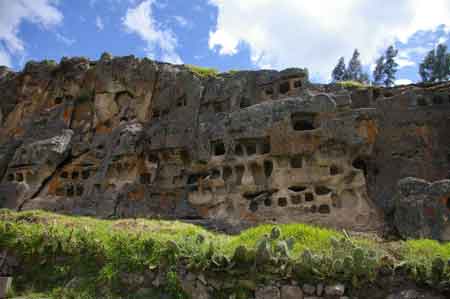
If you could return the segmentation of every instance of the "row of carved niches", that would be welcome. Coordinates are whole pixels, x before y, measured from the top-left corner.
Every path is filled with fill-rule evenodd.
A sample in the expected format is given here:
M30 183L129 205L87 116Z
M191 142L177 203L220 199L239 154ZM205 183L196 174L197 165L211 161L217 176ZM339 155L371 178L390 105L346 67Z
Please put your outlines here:
M210 181L222 181L214 185L221 185L233 187L244 185L262 186L275 185L280 186L285 184L285 177L302 181L307 181L311 179L316 181L330 180L336 176L356 176L355 172L365 173L365 161L357 157L352 163L338 159L335 163L317 165L318 162L313 158L299 154L288 157L278 158L272 158L268 156L260 156L250 157L246 160L230 160L219 166L210 169L199 174L192 174L188 180L188 185L198 185L200 180L203 182ZM276 176L272 178L273 172L277 172Z
M251 138L237 139L230 143L227 143L221 139L214 140L210 142L210 155L214 157L215 156L234 155L238 157L246 156L270 154L271 152L271 145L270 138L268 135L267 137ZM312 131L319 128L320 124L317 118L317 113L300 112L291 114L291 126L294 131Z
M432 106L436 106L449 105L450 103L450 95L446 92L442 92L438 93L432 93L420 95L416 96L418 97L413 97L411 103L412 106L419 106L423 107Z
M261 86L261 97L265 100L273 100L289 96L293 96L298 95L300 90L305 86L306 81L304 77L293 77L279 80L275 82L269 83Z
M309 213L330 214L333 208L342 208L342 203L339 197L331 189L326 186L320 185L315 187L311 186L294 185L289 187L287 192L281 192L276 189L265 191L243 193L243 197L248 201L248 210L254 213L263 208L270 208L275 206L283 208L293 208L300 209L305 213Z
M257 138L239 139L234 141L234 149L228 151L229 153L238 157L243 157L247 156L260 155L270 154L271 150L270 139L268 136L263 138ZM211 156L222 156L227 154L226 144L221 140L216 140L211 142ZM233 146L233 145L228 145L228 147Z
M20 168L10 168L5 176L3 180L4 182L15 183L24 183L31 184L38 180L39 179L37 171L31 168L31 166L28 170L27 168L22 167Z
M28 164L35 163L48 155L48 153L49 149L44 146L39 146L35 147L22 147L15 152L14 157L14 162L17 164Z
M390 100L396 102L405 104L410 107L437 108L450 105L450 93L446 90L431 90L433 91L423 90L419 92L405 91L399 95L398 89L395 93L389 90L384 90L382 94L378 88L373 91L375 100L380 101L383 99Z
M61 197L65 197L69 198L76 197L82 197L85 191L85 188L83 184L62 183L55 189L55 193L53 195Z
M94 169L89 169L91 168L83 169L81 166L80 168L71 170L63 170L60 174L60 178L63 180L70 180L74 181L85 180L89 179L91 175L91 173L97 171Z
M272 158L268 155L264 156L247 156L247 150L244 155L248 157L248 160L241 159L239 160L235 159L224 162L225 164L215 168L210 169L205 176L209 179L222 179L227 184L231 184L237 186L244 184L265 185L267 179L271 177L275 166L277 171L289 169L293 171L304 168L308 174L310 172L315 172L322 177L320 178L336 176L342 174L344 167L331 163L328 165L314 165L315 161L309 157L299 154L284 158ZM358 169L365 169L364 161L358 158L354 160L352 164L346 167Z
M370 213L367 202L365 173L367 168L365 160L361 157L351 158L346 151L332 151L332 155L326 151L322 151L311 154L298 154L279 156L270 156L270 149L264 152L265 144L271 144L265 139L250 139L248 140L234 140L235 147L234 156L226 157L225 145L221 142L212 142L211 147L213 158L209 164L209 169L203 172L190 175L188 181L191 202L213 206L215 201L223 201L225 193L231 198L242 198L248 213L264 217L273 211L286 209L286 215L292 213L305 215L326 217L328 215L339 218L342 212L336 214L335 211L350 210L356 210L355 217L364 217L359 214L361 206L362 213Z

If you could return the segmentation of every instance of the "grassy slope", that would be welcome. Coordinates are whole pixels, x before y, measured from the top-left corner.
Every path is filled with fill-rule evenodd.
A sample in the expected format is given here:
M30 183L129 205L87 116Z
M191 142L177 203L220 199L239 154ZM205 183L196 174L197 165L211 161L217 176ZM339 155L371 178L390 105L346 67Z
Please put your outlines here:
M370 86L367 84L356 81L352 81L350 80L348 81L342 81L336 82L336 84L341 86L345 88L366 88Z
M201 77L216 77L219 73L218 69L199 66L188 64L184 65L191 70L194 73Z
M72 277L83 277L88 282L82 292L94 292L98 285L110 285L114 292L114 286L120 286L117 282L121 273L135 272L139 273L157 267L163 260L175 265L174 252L179 256L187 257L198 267L208 268L215 256L232 258L236 248L243 245L252 252L261 244L260 240L271 234L273 225L263 225L247 230L236 236L212 233L193 225L175 221L145 220L118 220L112 221L81 217L63 216L40 211L25 212L17 213L0 209L0 248L8 248L20 255L28 273L16 278L16 287L48 292L58 293L58 286L65 285ZM340 259L344 260L356 247L371 253L378 267L387 256L395 264L419 265L424 272L418 279L425 280L431 277L431 266L436 257L440 257L445 261L450 260L450 243L444 244L429 240L415 240L390 244L378 243L369 239L351 239L351 248L346 242L334 244L338 240L345 239L343 233L301 224L279 225L283 241L292 239L294 245L289 252L289 259L308 264L320 278L340 279L341 272L329 270L335 266L334 261ZM352 271L373 271L372 266L362 267L356 265ZM307 256L311 251L316 261L308 262ZM355 280L355 275L350 272L351 278L347 274L343 280ZM61 256L65 257L62 261L57 259ZM305 259L305 249L308 253Z

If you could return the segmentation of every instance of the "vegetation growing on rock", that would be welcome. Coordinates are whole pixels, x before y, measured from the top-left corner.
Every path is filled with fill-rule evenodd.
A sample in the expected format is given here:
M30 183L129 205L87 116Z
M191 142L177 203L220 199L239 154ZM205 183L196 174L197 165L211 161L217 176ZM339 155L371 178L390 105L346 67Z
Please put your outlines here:
M189 69L195 74L201 77L216 77L219 73L219 71L217 69L199 66L188 64L184 65Z
M348 80L350 81L340 81L335 83L345 88L366 88L370 86L366 84L356 81Z

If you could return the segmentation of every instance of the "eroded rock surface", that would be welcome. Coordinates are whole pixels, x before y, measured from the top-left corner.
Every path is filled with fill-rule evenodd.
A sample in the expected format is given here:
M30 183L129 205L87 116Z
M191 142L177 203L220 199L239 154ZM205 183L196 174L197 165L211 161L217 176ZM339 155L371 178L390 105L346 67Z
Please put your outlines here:
M432 181L448 178L450 135L450 110L449 85L409 86L390 89L369 88L361 89L345 89L336 85L316 85L309 83L307 73L301 69L288 69L284 71L248 71L221 74L215 77L202 77L185 67L129 57L114 58L104 54L99 61L90 61L84 58L65 58L58 64L49 61L28 63L22 72L16 73L6 69L0 69L0 204L4 207L19 209L45 209L59 212L104 217L157 217L186 220L234 231L259 223L273 223L304 222L363 231L381 229L386 219L390 221L395 209L394 196L397 181L407 176L417 176Z
M420 179L412 178L406 178L399 181L398 186L398 190L395 199L396 207L395 212L394 222L400 234L406 238L431 238L446 241L450 241L450 180L444 180L431 183Z

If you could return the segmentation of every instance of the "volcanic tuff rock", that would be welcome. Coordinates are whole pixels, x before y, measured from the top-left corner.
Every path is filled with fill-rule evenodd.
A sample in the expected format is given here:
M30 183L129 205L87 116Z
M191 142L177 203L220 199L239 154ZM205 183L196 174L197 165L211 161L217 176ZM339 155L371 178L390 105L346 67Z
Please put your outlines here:
M317 85L309 83L307 72L302 69L288 69L280 72L267 70L224 73L214 76L202 76L187 67L128 57L115 58L103 54L99 61L90 61L84 58L63 58L59 64L49 61L28 63L22 72L13 72L4 67L0 69L0 206L17 209L45 209L59 212L104 217L157 217L187 220L211 225L230 230L238 230L253 224L271 222L304 222L357 230L376 230L398 218L394 197L397 181L410 175L432 181L448 178L450 153L450 112L449 84L433 85L413 85L394 88L345 88L339 85ZM449 208L442 205L442 213L448 216Z
M432 238L441 240L450 241L450 224L449 220L450 202L450 180L444 180L431 183L420 179L412 178L404 178L398 182L398 190L395 199L396 205L394 218L394 222L400 234L406 238L410 237L417 238Z

